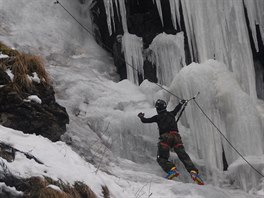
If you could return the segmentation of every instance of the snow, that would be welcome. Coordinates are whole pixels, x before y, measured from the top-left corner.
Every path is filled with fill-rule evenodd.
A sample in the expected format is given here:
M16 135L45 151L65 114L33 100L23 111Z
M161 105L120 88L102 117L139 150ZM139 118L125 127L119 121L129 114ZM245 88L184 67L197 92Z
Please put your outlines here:
M44 165L28 159L22 153L17 153L14 163L2 160L13 174L21 177L40 176L47 176L71 183L82 181L91 187L98 197L102 197L101 190L102 185L108 186L113 197L134 197L219 198L256 198L263 197L263 180L243 162L236 163L239 157L228 145L210 123L206 120L193 101L188 104L179 124L179 128L186 150L199 169L206 183L205 187L195 185L175 154L170 156L180 169L181 175L173 181L164 180L165 174L156 162L156 146L158 139L158 130L155 124L143 125L136 116L141 110L147 117L156 114L153 104L156 99L161 98L168 102L168 108L171 109L179 102L164 90L150 82L144 81L139 87L128 80L118 81L113 61L109 54L100 48L91 37L76 24L68 14L60 7L44 0L36 1L32 0L8 1L0 0L1 23L9 27L9 34L0 32L0 40L15 47L19 50L40 54L45 58L48 71L52 78L58 103L66 107L70 117L70 123L67 127L67 132L62 138L63 142L54 143L43 137L27 134L0 126L1 141L9 144L22 151L30 153L42 161ZM190 98L200 91L197 101L235 146L245 155L252 156L250 160L256 168L263 172L263 138L264 108L259 104L257 109L254 101L241 85L236 72L230 73L230 65L211 60L204 63L198 64L194 63L179 69L178 73L173 76L172 83L163 87L184 98ZM88 13L84 14L87 4L81 4L77 2L66 0L62 2L86 27L91 27ZM222 150L224 146L230 167L227 172L222 172ZM136 61L140 61L140 43L138 39L133 52L129 52ZM185 17L191 17L191 10L187 0L184 8L189 10ZM207 47L201 46L200 55L209 53ZM208 32L204 32L208 38L208 43L214 43ZM248 182L244 182L249 170L252 176ZM195 27L187 26L192 34L203 34L190 30ZM20 12L16 12L18 7L23 8ZM236 180L236 186L229 183ZM245 59L250 58L245 52ZM240 172L241 166L245 173ZM202 8L198 5L197 10Z
M42 103L42 100L36 95L31 95L26 98L28 99L24 101L31 102L32 101L37 103L40 104Z
M30 80L31 80L37 83L40 83L41 81L39 78L37 73L35 72L31 73L34 75L32 76L28 76Z
M58 186L52 185L51 184L46 187L49 188L50 188L55 190L61 192L61 190Z
M230 165L229 170L230 174L229 176L231 180L233 180L236 185L241 186L247 191L251 191L253 193L257 188L262 189L257 193L260 195L264 195L263 193L263 185L264 179L250 167L249 166L245 161L240 158L239 159L234 162L234 163ZM248 156L247 155L246 160L250 163L258 170L263 170L259 173L263 174L264 172L264 155L260 156ZM235 179L235 178L239 178L240 179Z
M192 197L197 198L206 197L210 198L214 195L219 198L225 195L225 197L236 197L220 188L211 186L211 185L201 187L193 184L186 184L176 181L169 181L149 173L141 168L147 168L127 160L121 160L124 162L120 162L120 167L116 166L109 167L115 170L115 174L119 173L119 176L108 174L96 170L98 168L87 162L71 149L69 146L62 142L58 142L54 143L43 137L34 135L27 134L0 126L0 132L3 142L10 144L20 150L31 154L44 163L42 166L32 159L27 159L22 153L16 153L15 161L9 162L3 159L2 160L13 174L21 177L36 176L48 176L54 179L60 179L63 181L68 181L71 185L76 181L82 181L89 185L94 192L101 198L101 185L107 185L111 193L115 197L141 196L146 197L151 194L154 197L178 197L187 198ZM242 192L239 192L240 197L255 197ZM124 166L131 168L124 170ZM58 189L56 186L49 186L53 188Z
M15 197L15 196L19 196L23 195L23 192L18 191L13 187L6 186L6 184L2 182L0 182L0 193L5 192L7 192L11 194L11 195Z
M12 81L13 81L14 75L10 69L7 69L6 72L10 78L11 80Z
M3 55L0 51L0 59L4 59L10 57L8 55L4 54Z

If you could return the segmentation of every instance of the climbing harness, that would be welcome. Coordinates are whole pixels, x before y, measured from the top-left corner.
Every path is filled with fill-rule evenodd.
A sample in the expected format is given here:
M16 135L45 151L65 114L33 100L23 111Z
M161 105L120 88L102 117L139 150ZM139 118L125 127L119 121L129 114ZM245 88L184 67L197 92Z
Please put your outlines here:
M261 176L264 177L264 174L263 174L259 171L247 160L245 158L232 144L227 138L221 131L213 122L207 115L197 102L195 99L199 94L201 92L198 92L197 95L187 100L186 101L180 113L178 118L177 119L177 123L182 114L189 101L193 100L194 102L204 115L216 129L223 137L231 147L249 166ZM77 22L77 23L87 31L90 35L94 36L94 34L86 27L77 20L61 3L58 0L53 3L59 5ZM182 100L182 98L176 95L172 92L167 89L163 86L157 83L153 83L158 86L162 89L170 94L180 100ZM140 74L140 71L132 65L127 62L123 59L125 58L120 57L127 65ZM102 43L100 44L106 49L110 51L112 51L113 50L106 45Z

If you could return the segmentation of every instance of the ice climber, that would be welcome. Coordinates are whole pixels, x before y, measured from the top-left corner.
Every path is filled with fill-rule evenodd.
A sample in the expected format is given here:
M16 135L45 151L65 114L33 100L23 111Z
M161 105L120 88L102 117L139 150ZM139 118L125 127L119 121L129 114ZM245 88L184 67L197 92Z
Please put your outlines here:
M198 173L198 169L194 165L188 154L185 151L181 137L178 131L177 121L176 123L175 117L182 107L186 102L186 100L181 100L179 104L175 107L173 111L167 111L167 105L164 100L158 99L155 104L157 115L149 118L144 118L144 113L140 112L138 116L143 123L151 123L156 122L158 126L159 130L159 136L160 134L158 145L157 161L162 168L167 174L166 179L172 179L180 174L179 173L175 165L169 159L170 154L170 150L172 147L182 162L189 173L191 177L196 183L200 185L204 185L204 184Z

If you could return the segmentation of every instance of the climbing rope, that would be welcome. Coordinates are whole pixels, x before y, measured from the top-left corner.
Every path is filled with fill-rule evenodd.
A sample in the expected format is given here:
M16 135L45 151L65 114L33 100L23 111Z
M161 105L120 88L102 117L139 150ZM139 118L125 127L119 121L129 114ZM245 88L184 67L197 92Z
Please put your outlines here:
M56 4L57 4L61 6L75 21L82 27L91 35L94 36L94 34L86 27L77 20L58 0L53 3ZM161 85L157 83L153 83L155 84L167 92L175 97L180 100L181 100L183 99L179 97L167 89L165 88ZM132 65L126 61L123 57L119 57L121 60L125 62L125 63L139 74L140 74L140 71ZM106 49L110 51L112 51L112 49L103 43L102 42L102 46Z
M197 106L201 111L204 115L209 121L217 130L223 137L228 143L238 154L248 165L260 175L263 177L264 177L264 175L259 171L244 157L232 144L227 138L221 131L208 116L201 107L195 99L193 99L193 100Z
M189 101L193 100L194 102L204 115L209 121L223 137L235 152L257 173L261 176L264 177L264 175L258 170L241 154L232 144L227 138L221 131L208 116L198 103L196 100L196 98L199 94L199 92L198 91L197 95L187 100L182 108L182 109L177 120L177 123ZM53 3L61 6L77 23L87 31L90 35L94 36L94 34L86 27L75 18L58 0ZM181 98L170 91L163 86L157 83L153 83L158 86L162 89L170 94L180 100L182 100L182 98ZM123 57L120 57L127 65L140 74L140 71L132 65L130 63L126 62ZM113 50L106 45L102 43L102 46L106 49L110 51L112 51Z

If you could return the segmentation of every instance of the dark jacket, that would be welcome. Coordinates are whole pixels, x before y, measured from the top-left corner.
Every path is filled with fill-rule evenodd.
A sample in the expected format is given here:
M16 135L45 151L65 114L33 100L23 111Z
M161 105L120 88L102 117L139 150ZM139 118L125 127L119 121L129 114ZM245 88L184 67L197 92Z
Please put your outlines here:
M182 105L180 102L175 108L173 111L169 111L165 110L150 118L140 117L142 118L140 118L143 123L151 123L156 122L158 125L159 130L159 134L160 136L165 133L171 131L177 131L178 133L178 128L177 123L175 119L175 117L179 111L181 109Z

